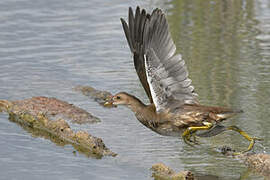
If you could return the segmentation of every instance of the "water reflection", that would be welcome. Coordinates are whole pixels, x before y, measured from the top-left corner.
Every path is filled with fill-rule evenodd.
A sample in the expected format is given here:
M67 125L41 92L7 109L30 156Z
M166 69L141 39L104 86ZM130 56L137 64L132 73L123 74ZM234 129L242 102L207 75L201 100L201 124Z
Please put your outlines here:
M259 50L259 45L256 39L258 32L257 25L258 21L254 19L254 1L224 1L200 0L202 1L172 1L173 8L169 10L169 19L172 33L179 50L183 55L187 62L191 77L201 98L202 101L208 104L211 102L217 102L218 104L230 106L239 101L239 95L241 90L240 86L242 81L239 77L242 71L250 72L245 68L255 68L251 66L242 67L244 64L258 61L259 57L251 58Z
M265 19L269 20L270 11L262 11L262 4L270 4L266 1L259 3L251 0L243 1L237 1L223 0L224 1L213 0L183 1L175 0L167 4L172 4L167 11L171 31L179 52L181 53L186 61L195 89L200 96L200 101L205 104L218 105L233 107L244 110L245 114L231 120L228 124L236 124L246 129L251 133L266 139L269 138L269 130L265 127L269 114L268 108L270 99L266 98L270 95L270 65L270 56L266 52L267 47L269 47L269 30L265 30L264 27L269 27L269 21L266 23ZM262 145L259 144L257 150L269 152L269 143L265 140ZM235 138L232 142L237 144L243 140ZM208 162L214 161L217 159L210 156ZM212 169L220 169L213 166ZM225 135L226 139L231 136ZM262 41L262 37L267 38ZM189 164L188 158L186 163ZM217 142L217 139L212 142Z

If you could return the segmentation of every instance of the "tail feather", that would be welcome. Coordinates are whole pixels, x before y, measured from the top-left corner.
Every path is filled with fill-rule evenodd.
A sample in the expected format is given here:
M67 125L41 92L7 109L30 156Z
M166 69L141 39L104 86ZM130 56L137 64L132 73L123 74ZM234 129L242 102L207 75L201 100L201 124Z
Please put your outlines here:
M233 110L225 108L220 108L216 109L213 109L211 112L210 110L209 117L212 119L219 122L232 117L240 113L244 113L243 112L242 110Z
M232 117L240 113L243 113L243 110L233 110L229 111L216 114L217 117L221 119L227 119Z

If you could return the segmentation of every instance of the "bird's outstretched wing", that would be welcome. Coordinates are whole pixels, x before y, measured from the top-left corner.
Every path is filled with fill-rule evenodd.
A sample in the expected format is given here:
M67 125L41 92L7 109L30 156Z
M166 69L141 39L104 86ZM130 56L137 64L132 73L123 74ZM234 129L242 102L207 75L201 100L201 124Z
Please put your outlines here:
M122 19L121 19L127 40L131 50L134 55L134 62L136 70L144 88L151 102L155 104L157 111L161 111L171 107L174 103L181 104L193 104L198 103L196 99L197 95L194 91L194 87L191 85L191 81L188 77L188 72L185 63L180 54L175 54L176 47L171 37L168 24L165 16L160 9L155 9L151 15L145 13L145 10L140 11L139 7L136 8L135 18L131 8L129 8L129 25Z
M143 46L143 41L144 31L146 22L150 17L149 13L147 15L145 10L140 11L140 7L137 7L135 15L135 18L134 16L132 8L130 6L129 10L128 19L128 25L125 20L121 18L122 25L125 33L126 38L128 42L130 49L133 54L134 61L134 65L139 78L150 101L151 104L153 102L151 94L147 80L145 72L144 62L144 58L145 50Z

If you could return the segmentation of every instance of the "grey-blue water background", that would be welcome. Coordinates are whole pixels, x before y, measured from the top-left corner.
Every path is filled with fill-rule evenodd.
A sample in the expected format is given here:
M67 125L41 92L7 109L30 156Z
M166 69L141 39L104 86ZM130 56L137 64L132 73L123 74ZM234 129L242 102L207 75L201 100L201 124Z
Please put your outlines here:
M9 121L7 114L0 114L0 179L95 179L99 180L140 179L151 179L150 167L155 163L162 162L176 170L190 170L198 174L211 175L224 179L244 179L249 170L237 160L227 158L216 152L215 148L226 144L239 149L247 148L248 142L237 134L229 132L209 139L201 139L202 145L196 148L188 147L181 139L160 136L141 125L127 108L104 109L91 100L71 89L77 85L90 85L96 88L113 92L126 91L135 95L147 103L146 97L134 69L131 54L127 45L119 18L127 16L128 7L139 5L150 11L156 7L162 8L166 13L174 41L185 60L201 103L209 105L220 105L242 109L246 112L232 119L224 124L236 125L246 130L249 134L264 138L264 142L256 144L255 151L270 153L270 109L270 2L266 0L245 0L241 1L223 0L179 0L165 1L159 0L137 1L115 0L79 0L75 1L57 0L1 0L0 5L0 99L14 100L39 96L55 97L67 101L87 110L100 118L103 122L92 125L72 125L72 128L86 130L96 136L101 137L110 149L118 153L118 157L107 157L100 159L88 158L80 154L74 155L72 146L58 146L46 139L33 137L19 126ZM246 179L264 179L255 174Z

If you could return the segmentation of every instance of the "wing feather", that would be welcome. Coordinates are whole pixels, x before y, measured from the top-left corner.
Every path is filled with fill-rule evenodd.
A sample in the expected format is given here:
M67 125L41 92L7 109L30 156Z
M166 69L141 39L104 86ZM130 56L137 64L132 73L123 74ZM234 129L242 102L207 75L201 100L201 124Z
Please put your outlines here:
M142 12L138 6L135 12L135 18L131 8L129 8L129 12L128 25L122 18L121 20L126 37L130 48L134 55L134 62L135 68L143 86L149 98L150 102L154 103L157 110L159 111L171 108L170 104L180 104L190 103L194 104L197 103L197 95L194 91L194 87L191 85L191 81L188 77L188 71L185 62L180 54L176 54L176 47L171 37L168 24L164 13L159 9L154 10L151 15L146 13L146 12L143 8Z

